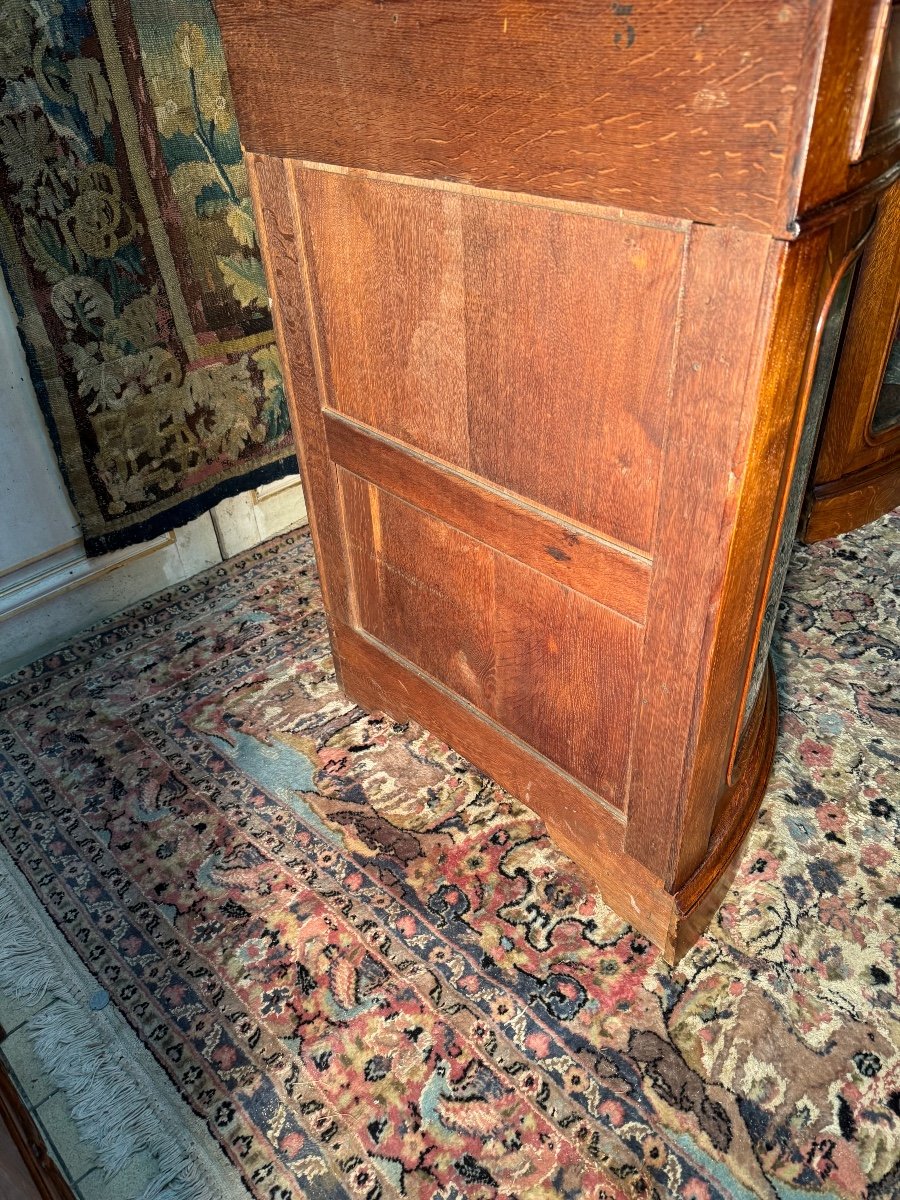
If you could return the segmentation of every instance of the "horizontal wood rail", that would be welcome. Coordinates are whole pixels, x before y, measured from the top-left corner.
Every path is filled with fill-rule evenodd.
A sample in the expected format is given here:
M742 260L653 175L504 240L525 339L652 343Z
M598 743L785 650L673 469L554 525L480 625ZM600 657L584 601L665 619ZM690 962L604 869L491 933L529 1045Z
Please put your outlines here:
M646 556L604 540L562 520L552 518L530 504L467 478L464 474L330 410L324 414L329 453L337 464L483 543L552 578L640 625L645 621L652 563Z

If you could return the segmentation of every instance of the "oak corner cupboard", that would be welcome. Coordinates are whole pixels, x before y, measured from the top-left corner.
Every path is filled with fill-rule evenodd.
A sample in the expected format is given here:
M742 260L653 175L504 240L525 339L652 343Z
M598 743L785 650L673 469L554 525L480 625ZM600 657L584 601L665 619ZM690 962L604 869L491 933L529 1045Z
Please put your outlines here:
M898 172L898 77L893 68L899 9L887 0L641 0L628 6L590 0L279 0L216 0L269 276L339 678L359 703L423 723L542 815L554 840L590 874L604 900L675 959L697 935L720 898L767 781L776 735L776 696L767 654L774 612L863 251L880 195Z

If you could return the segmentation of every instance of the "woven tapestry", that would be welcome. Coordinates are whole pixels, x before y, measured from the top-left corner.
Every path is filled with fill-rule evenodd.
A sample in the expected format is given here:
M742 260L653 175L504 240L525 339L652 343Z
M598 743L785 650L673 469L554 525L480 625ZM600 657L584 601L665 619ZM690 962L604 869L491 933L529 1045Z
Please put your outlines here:
M195 517L223 498L296 470L287 408L243 162L217 26L209 0L0 0L0 252L36 389L91 555L147 539Z

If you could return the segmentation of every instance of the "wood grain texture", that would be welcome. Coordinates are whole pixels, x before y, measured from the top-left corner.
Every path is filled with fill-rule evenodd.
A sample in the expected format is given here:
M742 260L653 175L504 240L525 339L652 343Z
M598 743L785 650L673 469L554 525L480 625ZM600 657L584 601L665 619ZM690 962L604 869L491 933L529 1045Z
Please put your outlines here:
M500 723L618 809L624 806L629 751L631 744L642 631L579 594L510 559L498 556L496 616L497 676L496 716Z
M259 225L260 247L269 282L278 300L273 312L277 342L284 369L285 389L296 436L298 457L328 618L345 615L348 593L337 503L319 399L321 364L319 348L314 344L315 323L308 320L308 287L301 224L297 214L288 167L276 159L248 155L246 160L253 202Z
M689 5L657 0L622 5L583 0L502 3L497 0L386 0L378 5L365 0L216 0L244 145L268 154L623 206L783 233L794 214L788 209L795 165L806 133L830 7L807 0L693 0Z
M349 539L359 628L465 699L615 807L622 807L641 641L641 629L571 589L465 535L398 498L341 470L340 477Z
M468 467L470 457L467 412L465 286L461 195L449 191L414 189L352 175L294 167L293 176L306 221L315 309L321 333L327 401L337 410L449 462Z
M297 188L307 220L316 313L321 326L328 403L337 411L639 550L648 549L659 474L661 427L670 381L684 235L679 231L391 182L360 175L296 168Z
M509 204L486 203L472 206L467 232L467 325L471 467L476 473L640 550L649 550L659 477L663 418L670 385L684 236L670 231Z
M884 0L845 1L834 3L806 157L797 205L798 213L807 213L835 198L856 191L897 163L900 148L896 137L881 135L865 143L859 162L859 137L861 125L866 119L867 102L873 78L873 62L882 56L883 46L880 36L884 17ZM891 108L891 103L882 91L880 109ZM876 126L882 122L882 116L873 114Z
M800 451L811 412L813 383L830 310L840 279L851 270L870 219L866 207L845 216L830 230L822 230L789 246L771 245L764 293L772 296L771 311L759 321L761 366L755 406L749 409L737 456L742 465L735 494L735 521L723 584L718 603L712 652L700 704L695 756L684 800L685 825L679 871L682 877L698 860L708 861L709 796L719 796L710 831L715 842L740 780L749 747L758 736L749 712L749 695L793 490Z
M899 115L895 109L900 98L894 77L895 57L900 45L894 44L900 29L900 21L894 26L893 15L897 15L892 0L880 0L878 8L870 19L868 34L869 43L864 53L865 71L863 84L858 92L850 159L854 163L864 156L869 139L881 141Z
M348 521L359 627L488 713L494 712L496 684L494 553L487 546L462 534L450 526L421 514L415 508L341 470L339 476Z
M651 568L649 560L584 529L552 518L539 509L488 486L484 481L459 472L329 411L325 418L329 452L333 462L474 538L539 571L639 624L645 620Z
M839 536L877 519L900 505L900 452L892 458L876 461L870 468L851 473L830 484L819 485L812 490L810 497L811 505L802 533L802 540L808 543Z
M694 868L684 857L685 813L683 807L696 746L698 707L712 649L712 634L726 566L733 518L729 511L742 466L737 460L745 402L753 404L761 363L758 322L770 244L767 238L738 231L697 226L691 236L674 392L669 408L658 522L635 740L636 749L629 792L626 848L669 884ZM705 824L708 840L713 811L694 816ZM703 827L691 834L703 842Z
M765 356L755 405L747 405L735 454L736 478L731 492L729 517L735 521L719 602L712 657L706 679L691 787L695 798L687 797L685 810L689 812L700 796L720 796L714 826L729 785L736 776L736 760L747 691L766 602L767 564L778 546L779 518L791 480L791 451L800 433L804 410L803 381L807 372L808 350L828 284L822 272L830 236L827 229L789 246L774 243L769 249L765 289L771 297L771 316L760 320L758 353ZM694 846L685 846L685 862L694 861L702 850L704 818Z

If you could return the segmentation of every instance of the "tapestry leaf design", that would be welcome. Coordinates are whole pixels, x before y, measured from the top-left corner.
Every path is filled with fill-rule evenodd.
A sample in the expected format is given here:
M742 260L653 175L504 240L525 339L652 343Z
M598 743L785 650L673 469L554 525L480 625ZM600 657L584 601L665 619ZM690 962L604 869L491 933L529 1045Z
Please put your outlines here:
M218 30L209 0L189 0L171 8L145 0L113 4L108 0L0 0L0 246L0 250L38 395L91 553L134 542L189 519L223 497L295 469L266 283Z

